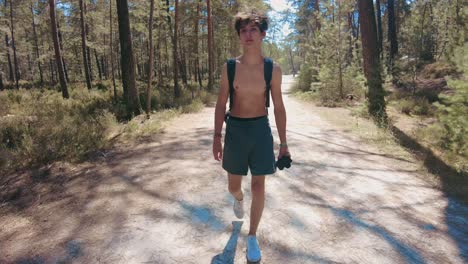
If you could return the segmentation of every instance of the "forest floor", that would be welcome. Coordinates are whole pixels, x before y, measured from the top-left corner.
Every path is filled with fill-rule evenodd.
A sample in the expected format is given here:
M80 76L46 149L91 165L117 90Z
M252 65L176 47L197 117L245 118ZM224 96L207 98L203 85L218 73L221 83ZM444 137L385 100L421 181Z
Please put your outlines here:
M245 251L249 222L249 210L243 220L236 219L232 211L233 199L228 192L226 174L211 155L214 107L207 107L201 112L183 115L172 120L166 125L165 132L132 145L122 145L102 154L93 161L81 164L56 163L43 169L18 175L9 175L0 191L10 193L9 200L0 203L0 263L182 263L186 264L221 263L246 263ZM292 81L292 76L283 76L284 99L288 116L287 134L293 161L293 167L268 176L266 182L266 203L258 234L264 264L307 263L468 263L468 205L453 198L442 187L432 183L418 161L409 154L400 154L362 140L348 128L334 124L319 114L322 108L298 101L287 94ZM243 183L246 203L251 200L249 175ZM278 139L274 119L272 114L270 120L276 143ZM347 115L344 110L336 109L328 115Z

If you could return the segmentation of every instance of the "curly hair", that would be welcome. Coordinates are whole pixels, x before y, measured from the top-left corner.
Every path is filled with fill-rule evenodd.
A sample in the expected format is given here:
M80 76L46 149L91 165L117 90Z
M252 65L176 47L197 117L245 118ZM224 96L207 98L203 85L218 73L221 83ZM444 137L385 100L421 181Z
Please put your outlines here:
M243 27L252 23L254 24L259 28L260 32L263 32L267 30L269 21L268 17L262 13L256 11L256 10L252 10L249 12L240 12L236 14L235 19L235 28L239 36L240 32L240 29Z

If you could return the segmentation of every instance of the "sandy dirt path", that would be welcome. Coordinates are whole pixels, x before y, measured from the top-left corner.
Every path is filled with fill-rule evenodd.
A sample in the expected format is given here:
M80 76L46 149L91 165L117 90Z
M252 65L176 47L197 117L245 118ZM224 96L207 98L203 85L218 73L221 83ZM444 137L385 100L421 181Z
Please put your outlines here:
M7 263L148 263L166 264L246 263L245 250L249 221L248 211L243 221L237 221L232 211L232 199L227 190L227 178L219 163L213 159L211 150L214 108L209 107L198 113L184 115L172 121L162 135L151 141L129 148L114 150L101 161L75 172L58 192L60 199L48 201L39 201L35 208L19 214L10 213L0 217L0 262ZM293 78L285 75L283 87L288 118L288 141L294 162L290 169L268 176L266 183L267 192L265 209L258 233L263 255L262 264L333 263L468 263L468 206L446 197L444 193L431 187L415 175L417 168L411 160L383 154L376 148L365 144L356 137L328 123L313 112L313 108L286 95ZM251 200L249 175L243 182L247 202ZM278 138L272 113L271 122L277 144Z

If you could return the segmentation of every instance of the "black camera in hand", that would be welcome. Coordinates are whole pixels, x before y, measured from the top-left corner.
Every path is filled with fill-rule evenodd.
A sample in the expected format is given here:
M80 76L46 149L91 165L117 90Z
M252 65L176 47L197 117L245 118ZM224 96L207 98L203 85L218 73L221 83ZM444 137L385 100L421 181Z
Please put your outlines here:
M290 156L282 156L281 158L276 161L276 167L282 170L285 168L290 168L291 166L292 160Z

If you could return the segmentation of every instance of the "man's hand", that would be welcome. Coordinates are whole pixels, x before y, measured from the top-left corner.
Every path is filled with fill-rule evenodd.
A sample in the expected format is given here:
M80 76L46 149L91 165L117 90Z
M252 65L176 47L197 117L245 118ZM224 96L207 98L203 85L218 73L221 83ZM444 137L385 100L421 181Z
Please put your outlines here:
M283 146L280 146L280 152L278 156L278 160L275 162L275 166L279 169L282 170L285 168L289 168L291 167L291 163L292 161L290 153L289 153L287 145Z
M287 146L283 146L285 147L280 147L278 158L278 160L282 158L280 157L286 156L290 156L291 158L291 155L290 154Z
M221 137L214 137L213 140L213 156L215 160L220 161L222 160L223 152L223 148L221 142Z

